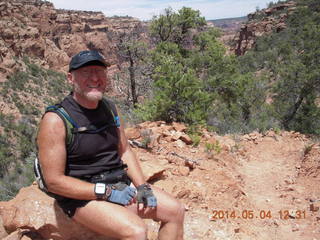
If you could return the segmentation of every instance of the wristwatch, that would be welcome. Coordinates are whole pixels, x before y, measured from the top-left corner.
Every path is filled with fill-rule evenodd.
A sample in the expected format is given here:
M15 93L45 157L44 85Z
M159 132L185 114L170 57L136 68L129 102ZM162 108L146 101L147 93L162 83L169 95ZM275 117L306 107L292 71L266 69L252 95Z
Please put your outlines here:
M111 194L111 190L112 191L110 186L109 186L104 183L96 183L94 189L95 194L97 198L97 199L102 200L107 200Z

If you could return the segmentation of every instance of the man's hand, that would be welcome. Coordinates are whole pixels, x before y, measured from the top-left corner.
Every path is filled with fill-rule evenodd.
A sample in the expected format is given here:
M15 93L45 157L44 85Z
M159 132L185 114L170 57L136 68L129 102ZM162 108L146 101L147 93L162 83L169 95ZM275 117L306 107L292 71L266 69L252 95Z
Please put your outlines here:
M128 205L133 199L136 194L136 193L135 189L123 183L118 183L111 186L111 188L112 190L110 195L107 200L108 201L119 204L124 205Z
M137 198L138 204L143 203L143 206L146 207L155 208L157 205L157 200L153 193L153 192L149 184L143 184L137 187Z

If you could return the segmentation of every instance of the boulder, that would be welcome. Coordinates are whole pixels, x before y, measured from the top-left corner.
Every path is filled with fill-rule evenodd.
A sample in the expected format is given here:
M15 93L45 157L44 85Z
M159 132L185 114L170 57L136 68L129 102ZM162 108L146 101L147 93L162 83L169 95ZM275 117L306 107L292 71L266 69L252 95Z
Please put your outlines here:
M173 122L172 125L175 130L179 132L185 132L187 129L187 127L182 123Z
M143 162L142 166L142 170L146 179L146 181L152 181L158 179L160 179L163 175L166 169L166 167L159 163L158 162L156 159L151 159L153 160L148 160L147 162Z
M193 142L193 140L186 134L182 134L180 137L181 140L188 145L192 144Z
M77 223L65 215L54 199L48 196L38 189L37 185L33 184L33 185L21 189L15 198L7 202L0 202L0 215L3 220L3 225L7 232L7 233L12 234L12 239L22 239L18 237L23 235L19 229L24 230L29 230L29 232L39 235L44 239L67 240L85 240L92 239L101 240L106 238L93 232Z
M126 128L125 131L125 133L128 139L132 140L133 139L137 139L141 137L141 135L139 129L135 128Z
M8 234L3 226L2 216L1 218L0 216L0 239L2 239L6 237L7 235L8 237Z

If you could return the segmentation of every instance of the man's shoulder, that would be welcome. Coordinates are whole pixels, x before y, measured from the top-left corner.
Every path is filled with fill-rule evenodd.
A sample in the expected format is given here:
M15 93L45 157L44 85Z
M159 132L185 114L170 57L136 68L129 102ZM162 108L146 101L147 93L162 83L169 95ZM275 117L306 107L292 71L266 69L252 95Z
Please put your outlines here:
M60 142L60 141L64 143L66 135L66 133L63 120L55 113L53 112L49 112L45 113L40 123L40 126L38 132L38 141Z
M64 123L60 116L55 112L53 111L49 111L44 114L42 120L41 119L41 124L44 124L50 126L59 127L63 127L64 125Z

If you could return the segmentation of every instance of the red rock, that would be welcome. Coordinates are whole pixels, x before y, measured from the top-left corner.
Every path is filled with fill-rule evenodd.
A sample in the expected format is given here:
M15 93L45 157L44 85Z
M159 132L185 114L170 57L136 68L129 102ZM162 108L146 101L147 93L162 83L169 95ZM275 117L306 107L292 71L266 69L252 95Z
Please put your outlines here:
M185 148L186 146L186 145L182 140L178 139L177 142L176 140L174 145L179 148Z
M180 132L173 132L171 136L172 136L171 140L172 138L172 141L177 141L182 135L182 133Z
M180 137L181 140L188 145L191 145L193 142L191 138L186 134L182 134Z
M185 132L187 128L183 123L181 123L173 122L172 125L175 130L179 132Z
M83 240L94 239L101 240L106 238L96 234L75 222L65 215L57 205L54 199L41 192L35 184L34 185L21 189L15 198L7 202L0 202L0 214L3 220L3 225L10 234L20 229L28 229L35 232L45 239L58 239L69 240L74 239Z
M0 239L2 239L7 236L8 236L8 234L4 228L3 225L2 217L0 215Z
M187 197L191 194L191 190L187 189L185 189L180 191L176 194L177 199L178 198L181 199Z
M24 232L28 232L28 229L27 231L25 230L17 229L17 230L11 233L11 234L1 240L21 240L23 236L23 234ZM23 239L27 240L26 238ZM28 239L30 239L29 237Z
M181 166L179 166L179 171L180 175L184 176L188 176L190 172L190 171L189 167Z
M137 138L141 137L140 131L136 128L127 128L125 129L125 133L127 137L127 138L131 140L132 139L139 139Z
M157 160L149 160L147 161L142 163L141 165L145 178L146 176L146 181L149 181L161 178L166 169L165 167L157 162Z

